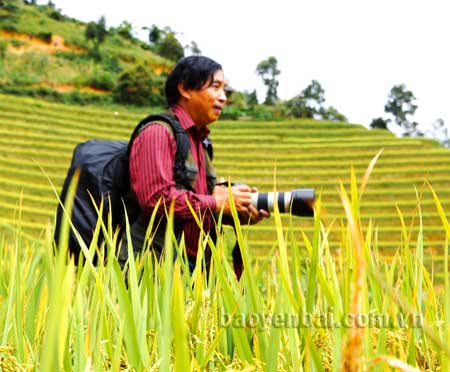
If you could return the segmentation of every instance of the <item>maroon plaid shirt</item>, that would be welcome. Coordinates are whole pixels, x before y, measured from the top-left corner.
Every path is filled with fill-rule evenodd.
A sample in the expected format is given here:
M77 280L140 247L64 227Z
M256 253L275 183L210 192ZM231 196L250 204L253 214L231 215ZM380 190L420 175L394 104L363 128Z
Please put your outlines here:
M144 129L134 142L130 156L130 180L140 206L145 213L150 214L161 196L168 208L173 199L175 203L175 215L179 218L183 218L185 222L184 229L186 248L188 256L196 256L200 231L186 202L186 199L203 220L203 230L209 231L213 223L212 211L216 208L215 199L208 192L202 140L210 133L208 129L197 130L195 124L188 114L179 106L174 105L171 109L178 119L181 125L188 134L190 142L190 148L194 161L198 167L199 171L194 187L196 193L189 191L176 189L173 170L176 150L176 143L173 137L163 125L151 125ZM162 202L157 214L162 216L165 212Z

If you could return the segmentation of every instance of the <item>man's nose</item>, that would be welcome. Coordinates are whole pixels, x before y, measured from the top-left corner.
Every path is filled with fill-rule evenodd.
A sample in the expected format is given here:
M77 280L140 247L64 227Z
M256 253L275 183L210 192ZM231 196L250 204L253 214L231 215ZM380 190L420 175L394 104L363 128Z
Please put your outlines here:
M219 96L219 100L225 102L227 101L227 96L225 90L226 89L221 89L220 92Z

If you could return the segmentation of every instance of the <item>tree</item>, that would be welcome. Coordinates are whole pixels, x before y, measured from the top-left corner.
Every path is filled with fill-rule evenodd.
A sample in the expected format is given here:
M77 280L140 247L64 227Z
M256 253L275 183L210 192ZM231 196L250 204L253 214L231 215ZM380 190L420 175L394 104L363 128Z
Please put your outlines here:
M257 66L256 71L257 75L261 77L264 83L267 87L267 91L266 98L264 103L268 105L273 105L278 99L277 89L279 84L277 77L281 72L277 66L278 62L276 58L271 55L268 59L261 61Z
M92 51L94 56L98 59L100 59L99 48L100 44L104 42L108 33L106 29L106 21L104 16L101 16L98 22L92 22L94 21L89 22L86 26L85 32L85 36L86 40L93 42L94 46Z
M175 36L175 33L171 31L165 35L164 39L159 43L157 50L159 54L163 57L175 62L184 57L184 49L181 44Z
M312 80L311 82L302 92L303 97L306 99L311 106L316 105L320 108L325 100L324 96L325 92L320 83L316 80Z
M378 117L378 118L373 119L371 123L370 124L370 128L375 129L383 129L387 130L388 128L388 126L389 120L383 119L382 117Z
M325 101L324 96L325 92L320 83L316 80L312 80L310 84L303 90L301 95L303 99L306 113L304 117L308 117L312 118L318 115L315 114L320 114L321 110L324 112L323 106L322 106Z
M158 45L163 35L163 30L162 30L157 26L154 23L150 28L146 27L144 27L142 28L148 31L149 31L149 43L151 46L154 45Z
M116 31L119 35L126 39L130 40L133 38L132 33L132 25L131 23L127 21L123 21L117 28Z
M322 104L325 102L325 92L320 83L316 80L312 80L310 84L298 95L287 101L284 106L286 110L285 115L289 115L293 117L306 118L310 118L334 121L347 122L346 116L341 113L333 106L326 107Z
M258 102L257 93L255 89L251 92L245 91L243 93L246 100L247 105L252 108L257 105L258 105Z
M129 103L139 105L162 105L164 102L163 95L164 87L164 82L162 78L153 74L151 70L149 70L140 64L139 66L132 70L123 73L119 76L117 84L114 90L116 100L121 103Z
M448 129L443 119L440 118L431 124L431 129L426 132L425 135L430 136L441 143L444 147L450 147L450 140L449 136Z
M345 116L339 113L335 108L331 107L327 109L322 106L325 101L325 92L320 83L316 80L312 80L310 84L297 96L287 101L286 105L288 109L288 114L295 117L306 118L312 118L343 121L346 121Z
M342 122L348 122L348 120L346 116L341 113L335 108L332 106L330 106L326 108L320 107L319 111L319 115L322 120L326 120Z
M190 51L192 55L201 55L202 52L201 51L199 48L198 44L194 41L190 41L192 42L190 44L185 46L185 49Z
M151 49L163 57L168 59L172 61L177 61L183 57L184 57L184 49L183 47L176 37L176 33L168 27L161 29L157 25L152 25L150 28L146 27L142 28L149 31L149 44Z
M406 136L421 135L417 128L419 124L411 121L408 116L413 115L418 107L415 103L416 98L412 92L406 89L405 84L397 85L392 88L388 96L388 101L384 108L386 113L390 113L394 118L395 123L403 130L403 135Z

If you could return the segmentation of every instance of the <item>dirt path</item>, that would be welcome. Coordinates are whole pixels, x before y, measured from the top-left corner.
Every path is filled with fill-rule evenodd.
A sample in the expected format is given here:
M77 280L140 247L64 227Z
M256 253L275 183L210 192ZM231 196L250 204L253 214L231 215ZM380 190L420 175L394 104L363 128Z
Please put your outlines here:
M42 82L42 83L30 85L33 87L44 87L53 89L58 92L63 93L68 93L74 91L76 91L90 93L102 94L109 93L109 92L110 91L91 87L76 87L72 85L68 84L58 84L47 82Z
M20 54L32 50L40 51L49 53L53 53L57 51L63 51L79 53L83 53L86 51L81 48L66 44L62 36L58 35L52 35L51 40L48 42L30 34L10 32L2 30L0 30L0 37L10 39L21 40L25 42L25 45L17 46L9 45L9 50L15 53Z

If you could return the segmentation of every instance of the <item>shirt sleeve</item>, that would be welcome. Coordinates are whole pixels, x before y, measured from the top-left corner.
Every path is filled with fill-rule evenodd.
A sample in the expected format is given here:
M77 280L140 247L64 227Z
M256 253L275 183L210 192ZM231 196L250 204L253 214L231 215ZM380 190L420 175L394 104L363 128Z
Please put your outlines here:
M163 126L155 123L146 127L143 131L135 140L132 146L129 164L131 185L136 195L138 202L144 213L150 214L160 198L161 202L158 212L159 216L164 213L164 202L168 208L173 199L175 202L174 207L174 211L177 216L186 219L194 219L186 201L187 200L196 212L202 213L210 210L214 211L216 206L215 198L211 195L199 194L185 190L178 190L175 183L173 170L176 151L176 143L171 133Z

